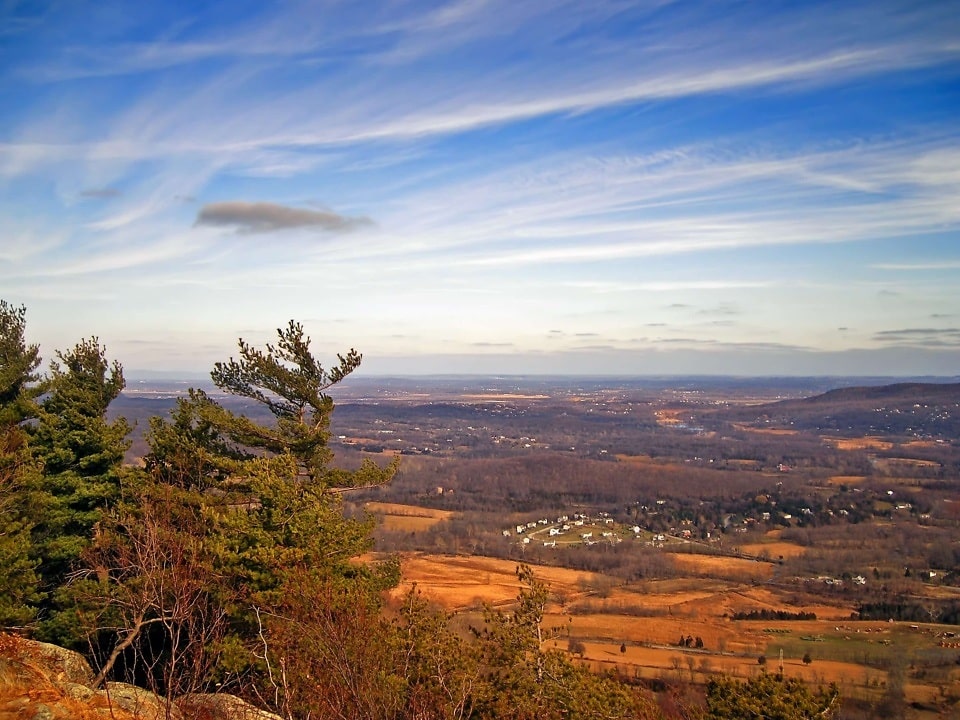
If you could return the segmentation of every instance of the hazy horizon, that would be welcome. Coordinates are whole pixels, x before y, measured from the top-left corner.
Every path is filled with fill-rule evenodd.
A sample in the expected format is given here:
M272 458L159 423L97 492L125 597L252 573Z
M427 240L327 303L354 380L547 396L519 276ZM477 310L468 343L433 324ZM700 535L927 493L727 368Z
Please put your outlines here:
M364 375L476 374L954 376L960 369L960 20L954 4L872 1L791 3L465 0L350 3L7 2L0 12L0 198L0 298L27 307L27 334L47 358L94 334L125 367L200 372L235 353L238 336L259 346L292 317L304 324L320 359L354 347L365 354Z
M784 382L788 383L839 381L846 385L861 383L866 385L891 384L902 382L927 382L935 384L949 384L960 383L960 375L746 375L724 374L633 374L547 373L514 374L494 373L447 373L373 374L359 372L342 381L346 385L396 381L417 383L430 380L445 381L465 380L469 381L520 382L542 383L551 381L566 382L578 380L602 382L652 382L662 384L681 381L768 383ZM172 382L180 384L201 381L211 387L215 387L208 373L197 372L157 371L133 368L124 370L128 391L135 383Z

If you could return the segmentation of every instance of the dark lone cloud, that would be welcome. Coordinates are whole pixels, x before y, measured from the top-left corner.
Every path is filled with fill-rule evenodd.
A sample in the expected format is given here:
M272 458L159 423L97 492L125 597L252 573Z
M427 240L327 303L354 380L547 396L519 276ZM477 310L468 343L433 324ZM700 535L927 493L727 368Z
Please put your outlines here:
M347 232L372 224L368 218L344 216L333 212L301 209L265 202L232 201L206 204L200 209L195 224L219 227L235 227L238 234L252 234L273 232L290 229L308 228L326 232Z
M96 188L81 191L80 196L85 198L104 199L108 199L117 197L121 195L121 191L114 188Z

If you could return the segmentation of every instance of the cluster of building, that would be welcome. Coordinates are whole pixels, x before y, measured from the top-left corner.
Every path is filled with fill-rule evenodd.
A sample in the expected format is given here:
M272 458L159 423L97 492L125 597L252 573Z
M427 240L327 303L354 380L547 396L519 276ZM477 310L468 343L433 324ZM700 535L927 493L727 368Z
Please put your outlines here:
M533 536L546 533L546 537L543 541L543 547L556 547L558 537L569 536L563 539L565 544L576 543L590 545L604 541L616 544L622 540L615 522L609 513L601 512L595 517L582 513L559 516L554 520L544 518L534 521L518 524L514 528L502 530L502 534L506 539L519 535L521 544L528 545L533 541ZM641 532L640 526L633 526L632 531L636 534Z

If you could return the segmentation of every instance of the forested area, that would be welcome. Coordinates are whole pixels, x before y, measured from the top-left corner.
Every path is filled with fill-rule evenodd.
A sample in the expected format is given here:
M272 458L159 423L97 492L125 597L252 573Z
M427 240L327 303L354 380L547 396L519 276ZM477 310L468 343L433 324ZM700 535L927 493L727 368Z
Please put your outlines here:
M189 692L232 692L284 717L435 718L686 717L704 712L673 700L665 706L648 690L613 676L592 673L566 653L546 647L542 620L548 589L523 565L517 569L522 589L511 612L486 610L482 624L465 632L451 616L432 609L415 593L389 604L384 592L398 583L397 560L358 560L371 546L373 519L343 513L342 496L347 490L383 485L395 474L398 463L364 462L349 470L334 466L328 442L333 401L327 391L360 366L361 355L352 350L327 369L316 360L302 326L291 321L264 350L239 342L238 358L215 364L211 376L219 389L261 405L274 419L266 425L230 411L202 390L191 390L167 417L151 418L142 466L123 465L130 427L123 418L107 421L107 408L124 388L123 370L94 336L56 355L42 375L40 348L26 341L26 310L0 302L0 628L83 652L97 671L95 683L121 678L171 698ZM733 683L726 692L733 697L750 686Z

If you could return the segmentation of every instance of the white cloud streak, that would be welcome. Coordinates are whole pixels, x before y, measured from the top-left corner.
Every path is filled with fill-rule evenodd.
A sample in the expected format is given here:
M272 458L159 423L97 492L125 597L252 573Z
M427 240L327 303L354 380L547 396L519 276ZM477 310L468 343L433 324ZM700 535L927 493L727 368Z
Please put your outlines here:
M868 266L873 269L888 271L919 272L934 271L943 271L956 270L960 269L960 260L945 260L940 262L918 263L879 263Z

